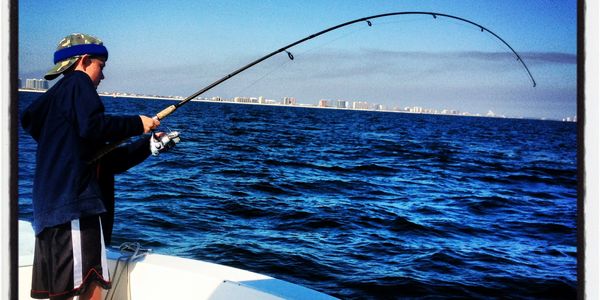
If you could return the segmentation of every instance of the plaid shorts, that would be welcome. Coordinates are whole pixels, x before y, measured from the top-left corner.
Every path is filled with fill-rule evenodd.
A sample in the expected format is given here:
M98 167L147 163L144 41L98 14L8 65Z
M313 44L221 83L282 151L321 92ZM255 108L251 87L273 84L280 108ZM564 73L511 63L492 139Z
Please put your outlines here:
M71 222L44 229L36 238L33 268L31 297L38 299L64 299L84 293L91 283L95 281L105 289L110 289L110 282L101 222L99 216L93 216L72 220Z

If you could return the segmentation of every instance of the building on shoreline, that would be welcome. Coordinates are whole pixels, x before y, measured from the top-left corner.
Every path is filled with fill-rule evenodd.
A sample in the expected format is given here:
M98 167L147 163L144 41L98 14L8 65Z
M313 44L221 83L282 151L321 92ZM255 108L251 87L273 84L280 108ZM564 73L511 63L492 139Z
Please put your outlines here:
M329 100L321 99L323 100L319 100L318 107L329 107Z
M282 105L296 105L296 98L294 97L283 97L282 100Z
M49 83L47 80L43 79L26 79L25 88L24 86L25 89L40 90L47 90L49 87ZM23 81L19 80L19 86L21 86L22 82Z
M323 99L319 100L318 104L308 104L298 103L295 97L283 97L281 101L268 99L263 96L255 97L237 97L229 98L217 96L207 98L196 97L193 101L202 101L261 105L290 106L314 108L324 108L333 109L373 111L403 113L429 114L440 115L481 117L500 118L508 118L523 119L523 117L508 117L501 114L497 114L491 110L484 114L464 112L454 109L445 109L439 110L417 106L395 107L391 108L380 104L374 104L364 101L331 100ZM185 97L177 96L164 96L146 95L116 92L99 92L99 96L116 97L124 97L181 101ZM41 79L27 79L25 87L20 87L18 91L35 92L43 92L48 89L48 81ZM564 118L548 119L550 120L568 122L577 122L577 116L569 116ZM548 120L545 118L527 118L529 119ZM18 85L22 85L21 78Z

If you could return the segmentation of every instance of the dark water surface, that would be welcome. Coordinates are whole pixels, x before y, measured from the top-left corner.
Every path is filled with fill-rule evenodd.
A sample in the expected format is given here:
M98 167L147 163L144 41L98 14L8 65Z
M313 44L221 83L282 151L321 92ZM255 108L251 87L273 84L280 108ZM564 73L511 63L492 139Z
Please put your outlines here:
M156 252L215 262L266 274L306 286L345 299L448 298L575 298L577 282L577 124L559 122L295 108L193 102L184 106L162 124L182 133L182 142L171 152L147 159L144 163L117 177L117 209L113 246L128 241L138 241ZM31 190L35 159L35 142L21 130L19 137L19 199L20 219L31 219ZM103 98L108 113L152 115L174 102L123 98ZM20 93L20 110L39 94Z

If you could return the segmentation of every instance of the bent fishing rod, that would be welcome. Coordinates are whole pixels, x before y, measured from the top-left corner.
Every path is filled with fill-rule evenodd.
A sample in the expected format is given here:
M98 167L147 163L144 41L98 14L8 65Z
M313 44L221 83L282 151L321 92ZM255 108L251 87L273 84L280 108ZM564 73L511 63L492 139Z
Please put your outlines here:
M288 51L288 49L326 33L345 27L349 25L361 22L366 22L368 26L372 26L371 20L381 18L402 15L430 15L435 19L442 17L458 20L472 25L480 29L481 32L487 32L495 37L510 49L525 69L535 88L536 83L529 69L521 57L507 42L494 32L483 26L475 22L459 17L442 13L432 12L411 11L409 12L396 12L380 14L361 18L353 20L330 27L284 46L279 49L261 57L230 73L187 97L176 104L167 107L155 115L155 119L162 120L171 114L176 110L190 101L229 79L271 57L282 52L286 52L289 58L293 61L294 55ZM106 147L98 152L92 161L96 161L119 146L123 142L117 142Z

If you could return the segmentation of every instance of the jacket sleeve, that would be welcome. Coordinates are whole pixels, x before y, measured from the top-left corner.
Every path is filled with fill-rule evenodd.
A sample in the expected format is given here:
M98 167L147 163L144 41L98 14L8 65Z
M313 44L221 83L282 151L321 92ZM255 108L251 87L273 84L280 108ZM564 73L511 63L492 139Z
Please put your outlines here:
M78 84L74 92L77 93L73 98L75 102L73 104L75 117L77 121L79 135L83 138L92 140L115 141L142 134L143 132L143 124L139 116L109 116L104 114L104 107L93 85L89 84Z
M21 125L26 132L33 137L33 139L37 141L40 136L42 125L42 118L36 118L32 112L44 102L36 101L24 110L21 116Z
M103 169L110 173L115 174L121 173L142 162L151 154L149 140L151 139L147 136L144 137L122 146L118 147L104 156L100 163Z
M46 96L43 95L35 101L29 106L25 109L21 115L21 124L24 130L32 136L34 140L38 141L40 135L43 127L43 120L46 118L48 102L42 99Z

